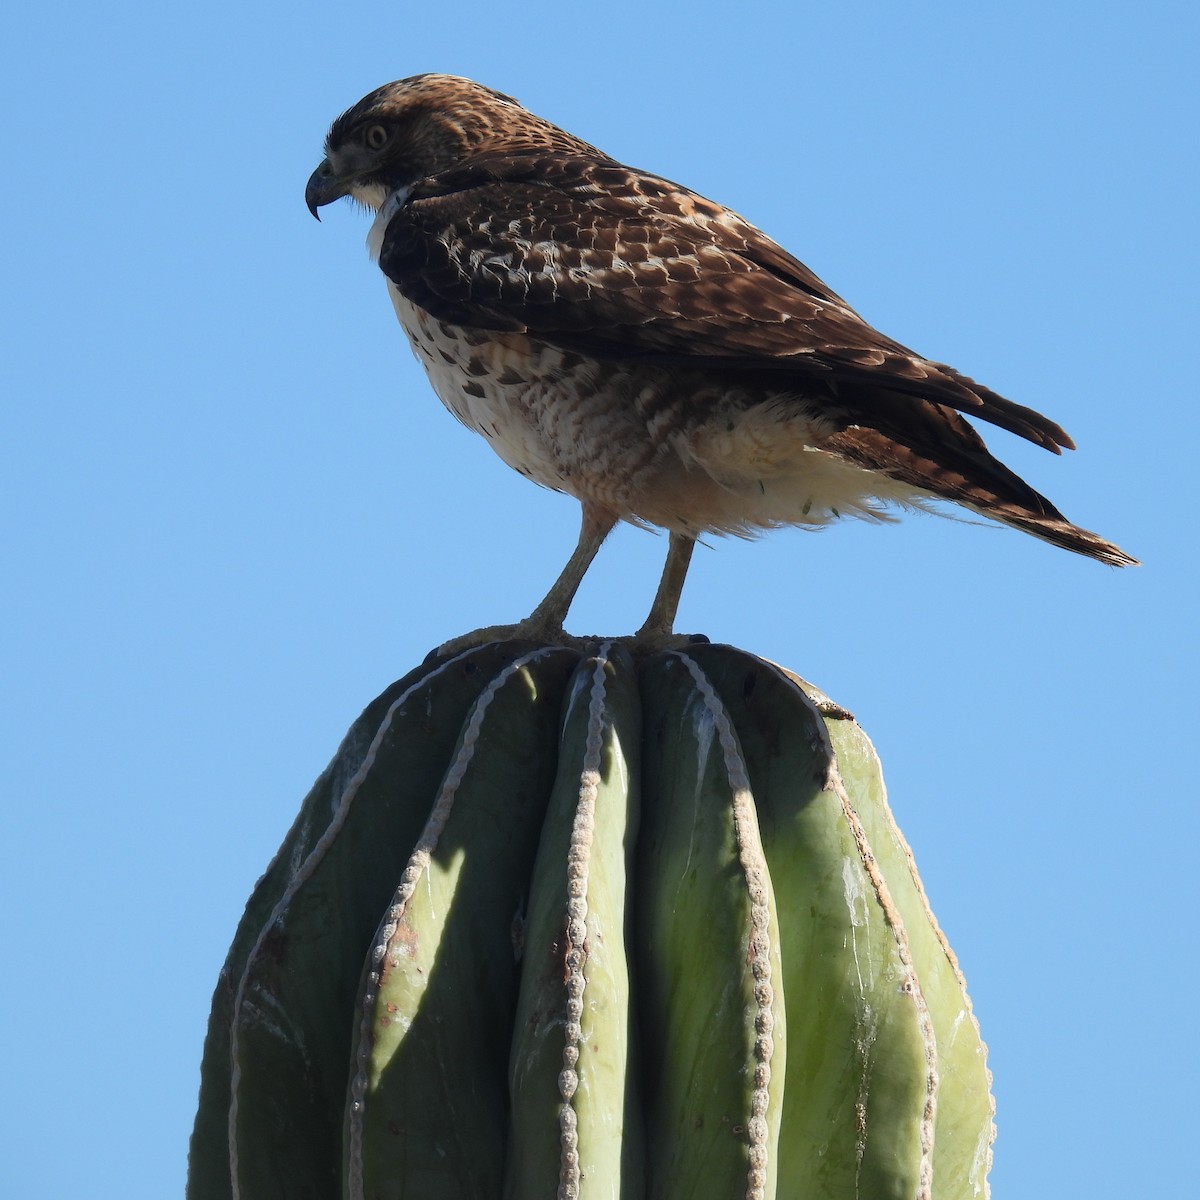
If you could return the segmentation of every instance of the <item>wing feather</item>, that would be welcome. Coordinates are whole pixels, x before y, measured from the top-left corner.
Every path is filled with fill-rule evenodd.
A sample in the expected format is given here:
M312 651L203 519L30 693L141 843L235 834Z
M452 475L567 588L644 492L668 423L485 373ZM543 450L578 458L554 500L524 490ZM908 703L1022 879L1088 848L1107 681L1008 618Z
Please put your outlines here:
M419 185L387 226L378 263L402 294L440 320L474 328L523 333L601 359L636 359L703 370L763 371L793 376L784 386L835 391L840 405L869 412L879 389L975 415L1052 450L1074 445L1061 427L1030 408L1013 403L947 366L925 359L872 327L801 262L738 215L674 183L598 156L534 153L480 155Z

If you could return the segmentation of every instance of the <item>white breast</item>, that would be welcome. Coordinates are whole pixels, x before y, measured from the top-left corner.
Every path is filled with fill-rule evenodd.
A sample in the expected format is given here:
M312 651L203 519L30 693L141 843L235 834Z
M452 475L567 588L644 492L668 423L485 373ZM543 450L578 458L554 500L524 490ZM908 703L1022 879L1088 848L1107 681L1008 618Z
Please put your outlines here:
M388 290L394 310L415 354L425 368L435 393L446 407L464 425L488 439L494 451L513 469L547 487L573 492L570 445L564 445L549 403L554 387L499 382L506 378L528 378L529 357L515 350L502 335L479 337L437 320L405 298L389 280Z

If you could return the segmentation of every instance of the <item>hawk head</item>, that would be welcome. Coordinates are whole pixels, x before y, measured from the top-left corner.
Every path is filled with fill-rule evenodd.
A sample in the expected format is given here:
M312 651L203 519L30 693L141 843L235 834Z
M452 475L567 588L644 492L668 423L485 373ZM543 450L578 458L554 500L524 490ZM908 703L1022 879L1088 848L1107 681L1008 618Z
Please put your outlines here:
M570 151L590 151L594 148L526 110L513 98L464 78L439 74L423 74L384 85L363 98L334 122L325 141L325 158L311 176L306 189L306 203L315 217L320 207L346 195L378 212L389 195L456 165L478 153L554 148Z

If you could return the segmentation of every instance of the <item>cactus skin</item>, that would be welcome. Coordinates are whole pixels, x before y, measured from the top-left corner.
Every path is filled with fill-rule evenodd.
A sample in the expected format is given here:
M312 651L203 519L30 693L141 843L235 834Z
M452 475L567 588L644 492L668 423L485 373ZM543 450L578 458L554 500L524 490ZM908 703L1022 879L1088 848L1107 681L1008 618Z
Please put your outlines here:
M367 708L316 785L249 903L214 994L190 1157L189 1200L375 1198L745 1200L855 1197L956 1200L987 1196L993 1126L986 1056L956 962L931 914L909 850L892 819L873 749L851 717L784 670L729 647L700 645L635 661L624 648L602 643L590 657L562 647L499 642L412 671Z

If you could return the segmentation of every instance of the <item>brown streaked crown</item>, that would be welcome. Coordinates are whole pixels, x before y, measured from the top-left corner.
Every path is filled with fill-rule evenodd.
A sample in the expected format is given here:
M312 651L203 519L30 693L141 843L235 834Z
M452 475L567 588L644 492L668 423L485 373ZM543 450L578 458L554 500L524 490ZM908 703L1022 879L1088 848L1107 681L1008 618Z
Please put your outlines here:
M362 199L369 190L372 199L443 171L479 153L554 150L608 158L587 143L528 111L511 97L462 77L428 73L393 82L374 90L334 121L324 145L331 175L348 183L350 192Z

